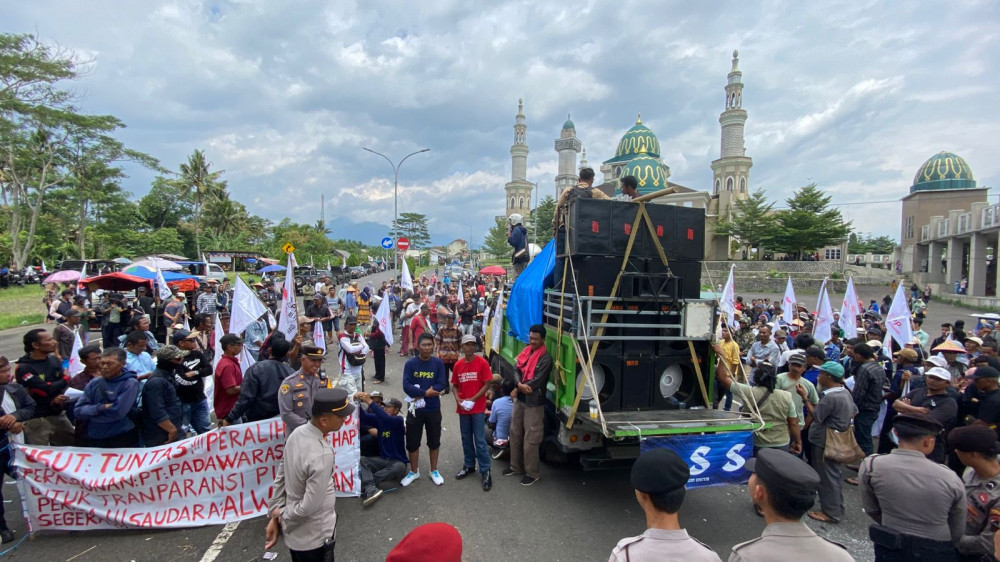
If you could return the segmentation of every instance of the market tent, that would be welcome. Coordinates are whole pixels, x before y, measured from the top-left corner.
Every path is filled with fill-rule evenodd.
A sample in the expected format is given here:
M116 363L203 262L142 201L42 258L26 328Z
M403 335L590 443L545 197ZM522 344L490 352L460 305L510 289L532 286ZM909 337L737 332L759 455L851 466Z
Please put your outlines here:
M130 291L142 286L152 290L153 286L152 280L120 272L85 278L79 281L79 285L93 291L100 289L114 291Z
M172 271L161 271L162 276L166 282L168 287L176 289L182 292L197 291L200 284L194 276ZM128 274L145 279L156 281L156 272L145 267L133 267L128 269Z

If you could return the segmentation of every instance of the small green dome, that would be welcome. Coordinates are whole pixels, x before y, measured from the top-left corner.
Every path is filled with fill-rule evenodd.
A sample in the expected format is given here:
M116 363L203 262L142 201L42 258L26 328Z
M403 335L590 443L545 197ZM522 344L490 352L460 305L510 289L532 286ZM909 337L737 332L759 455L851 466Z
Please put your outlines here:
M637 120L635 125L626 132L621 139L618 146L615 157L608 161L609 163L626 161L641 155L648 156L655 158L660 158L660 146L657 137L649 128L642 124L640 116Z
M562 130L569 130L574 129L575 131L575 126L571 119L569 114L562 128Z
M667 188L667 177L664 171L664 166L655 158L644 154L635 157L624 163L619 178L630 175L636 177L638 184L638 190L641 195ZM620 186L616 191L620 191Z
M977 184L971 169L964 159L952 153L942 151L929 159L922 165L916 174L910 192L964 189L976 188Z

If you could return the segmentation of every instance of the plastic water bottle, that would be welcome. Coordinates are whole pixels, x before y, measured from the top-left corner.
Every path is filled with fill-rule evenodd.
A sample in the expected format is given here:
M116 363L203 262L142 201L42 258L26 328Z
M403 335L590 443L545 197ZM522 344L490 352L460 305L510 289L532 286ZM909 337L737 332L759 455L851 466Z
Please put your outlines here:
M589 412L590 418L595 420L599 418L598 411L598 402L594 399L589 400Z

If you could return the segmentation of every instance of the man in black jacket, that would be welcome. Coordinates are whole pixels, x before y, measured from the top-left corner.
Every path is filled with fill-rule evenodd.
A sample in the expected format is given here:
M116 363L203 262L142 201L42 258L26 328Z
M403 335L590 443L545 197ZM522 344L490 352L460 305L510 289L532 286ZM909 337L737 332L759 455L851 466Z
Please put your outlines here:
M141 393L142 405L142 440L145 447L154 447L175 441L183 437L181 433L182 415L182 403L177 394L174 379L187 370L183 362L189 352L172 345L166 345L157 350L157 367L146 382Z
M75 438L73 426L66 416L64 410L67 399L64 393L68 385L69 377L65 375L61 363L54 355L57 342L45 329L30 329L23 337L25 355L17 360L15 372L16 381L24 387L36 402L34 416L25 422L27 444L45 446L73 446Z
M866 456L873 453L872 427L877 419L884 395L883 388L886 381L886 373L882 365L877 361L874 350L867 344L862 343L854 346L854 356L860 362L854 375L855 383L852 393L854 402L858 409L854 422L854 428L855 436L859 446L864 452Z
M279 415L278 395L280 387L284 379L294 373L284 360L291 344L284 338L274 338L271 343L269 359L257 362L244 373L238 400L227 416L219 422L221 426L230 425L244 420L250 422L268 419Z
M177 391L177 395L182 405L183 417L182 425L190 425L198 435L211 430L211 425L208 404L205 394L205 378L213 375L213 365L199 348L197 340L200 332L180 329L174 332L171 337L173 344L182 350L187 352L181 361L185 369L175 371L175 380Z
M529 330L529 344L518 356L516 362L515 379L517 391L511 421L509 441L510 445L510 466L502 472L504 476L524 474L520 484L528 487L540 478L539 449L543 436L546 386L553 366L552 360L545 347L546 328L542 325L532 325Z

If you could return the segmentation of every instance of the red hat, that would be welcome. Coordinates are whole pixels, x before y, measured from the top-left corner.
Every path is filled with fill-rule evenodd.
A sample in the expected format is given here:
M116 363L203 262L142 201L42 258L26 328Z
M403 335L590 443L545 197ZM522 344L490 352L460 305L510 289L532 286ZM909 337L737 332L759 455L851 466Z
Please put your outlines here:
M462 553L462 537L456 528L446 523L437 522L420 525L407 534L387 556L386 562L460 562Z

